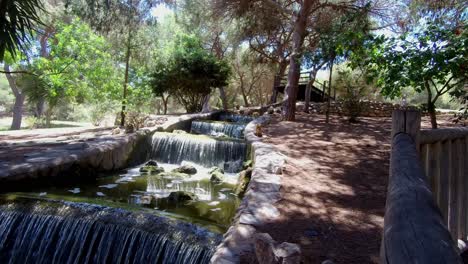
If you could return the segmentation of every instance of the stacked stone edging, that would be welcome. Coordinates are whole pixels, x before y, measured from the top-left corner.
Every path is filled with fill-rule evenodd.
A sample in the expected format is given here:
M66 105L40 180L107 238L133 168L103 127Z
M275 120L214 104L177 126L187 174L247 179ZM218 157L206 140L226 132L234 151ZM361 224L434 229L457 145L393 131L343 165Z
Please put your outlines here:
M31 181L46 178L51 178L63 180L71 180L70 177L93 177L102 172L106 172L118 170L144 162L148 157L151 147L151 135L158 130L171 131L175 129L183 129L195 119L208 119L219 112L210 112L212 113L183 115L173 120L168 121L163 125L142 129L134 133L95 138L58 145L46 151L39 152L31 152L24 154L24 159L20 162L0 162L0 189L7 188L10 183L14 184L19 181Z
M383 102L373 101L361 101L360 105L362 109L359 116L366 117L391 117L394 110L401 109L401 107L399 104L395 104ZM344 107L344 100L339 100L331 102L330 106L330 113L336 115L346 115L346 107ZM324 115L326 111L326 103L311 103L310 108L311 112L319 113Z
M247 258L249 263L253 263L257 262L255 255L255 236L258 227L265 225L269 221L273 220L279 216L279 212L273 204L281 198L280 194L281 180L280 175L285 162L285 156L275 150L273 146L261 142L261 138L255 136L256 125L264 125L271 121L269 116L262 116L249 123L246 127L244 133L246 139L252 146L252 156L254 163L253 171L250 183L241 204L238 209L232 225L225 234L223 242L219 245L211 261L214 264L218 264L239 263Z
M191 126L191 122L196 119L203 120L208 120L214 118L222 113L222 111L215 111L213 112L205 113L189 114L183 115L171 121L166 122L165 124L157 129L158 131L162 131L171 132L174 130L185 130L189 131Z

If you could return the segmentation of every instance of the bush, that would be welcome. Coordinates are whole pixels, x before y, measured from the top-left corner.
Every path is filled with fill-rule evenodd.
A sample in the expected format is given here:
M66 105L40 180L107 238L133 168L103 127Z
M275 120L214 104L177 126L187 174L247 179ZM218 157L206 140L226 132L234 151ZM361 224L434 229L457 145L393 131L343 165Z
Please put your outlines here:
M357 122L359 117L364 109L363 110L362 99L369 93L370 87L366 82L363 77L363 72L359 71L352 71L344 69L338 72L338 77L336 83L336 88L340 90L341 96L342 101L343 99L343 108L344 112L348 117L350 122Z

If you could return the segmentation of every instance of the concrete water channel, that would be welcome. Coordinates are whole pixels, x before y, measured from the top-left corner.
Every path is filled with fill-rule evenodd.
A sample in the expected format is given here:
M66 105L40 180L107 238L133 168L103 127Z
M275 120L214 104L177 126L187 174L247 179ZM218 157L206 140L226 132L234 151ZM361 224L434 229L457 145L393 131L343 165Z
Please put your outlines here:
M239 263L243 254L254 254L254 240L255 228L278 214L273 204L279 197L280 184L278 175L285 160L269 146L261 143L254 133L256 126L269 120L263 117L255 120L251 117L216 112L205 114L186 115L170 120L163 125L144 129L132 134L108 135L70 140L49 140L32 151L26 151L35 142L3 143L0 152L0 239L0 263ZM245 185L244 178L251 175L250 185ZM244 187L247 191L239 189L239 174ZM250 159L255 159L254 168L248 168ZM15 150L26 149L21 157Z

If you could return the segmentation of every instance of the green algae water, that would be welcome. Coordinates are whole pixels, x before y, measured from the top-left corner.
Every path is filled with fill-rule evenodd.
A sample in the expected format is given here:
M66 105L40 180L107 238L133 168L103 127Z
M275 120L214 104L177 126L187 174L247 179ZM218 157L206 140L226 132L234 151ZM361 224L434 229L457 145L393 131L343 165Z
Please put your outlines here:
M32 197L47 199L58 199L68 201L74 201L110 205L116 207L123 207L141 208L148 212L155 211L154 213L164 214L197 223L217 232L225 232L230 224L240 201L239 197L234 194L234 189L237 182L237 173L225 173L226 179L223 183L212 183L209 179L209 169L192 163L184 162L182 164L189 164L197 169L197 174L180 176L182 174L173 174L169 172L180 165L168 164L159 164L167 173L152 175L140 172L140 166L132 168L125 172L117 173L98 178L95 182L89 182L58 187L54 186L33 188L29 193L16 193L17 196ZM172 202L167 199L171 192L182 191L195 194L197 199L192 201L178 202Z

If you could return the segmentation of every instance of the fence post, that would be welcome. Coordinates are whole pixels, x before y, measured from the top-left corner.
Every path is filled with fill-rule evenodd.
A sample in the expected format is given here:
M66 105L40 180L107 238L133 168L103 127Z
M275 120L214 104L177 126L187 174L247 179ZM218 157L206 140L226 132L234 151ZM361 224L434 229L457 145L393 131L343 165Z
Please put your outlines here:
M440 211L428 186L419 155L416 150L419 145L421 116L419 111L407 110L395 110L393 114L392 133L392 147L389 178L381 248L381 263L386 264L415 263L440 264L462 264L456 244L444 223Z
M415 143L418 153L420 150L420 139L421 117L421 112L417 110L394 110L392 114L392 130L391 135L392 141L396 134L405 133L411 136Z

